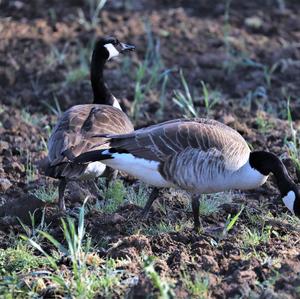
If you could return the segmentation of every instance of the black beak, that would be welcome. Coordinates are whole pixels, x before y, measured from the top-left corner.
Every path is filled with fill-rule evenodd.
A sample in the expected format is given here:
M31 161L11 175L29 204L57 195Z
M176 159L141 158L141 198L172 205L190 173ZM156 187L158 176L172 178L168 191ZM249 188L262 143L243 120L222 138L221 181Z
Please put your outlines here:
M122 43L120 43L120 48L121 46L120 52L123 53L127 51L131 51L135 50L135 46L133 45Z

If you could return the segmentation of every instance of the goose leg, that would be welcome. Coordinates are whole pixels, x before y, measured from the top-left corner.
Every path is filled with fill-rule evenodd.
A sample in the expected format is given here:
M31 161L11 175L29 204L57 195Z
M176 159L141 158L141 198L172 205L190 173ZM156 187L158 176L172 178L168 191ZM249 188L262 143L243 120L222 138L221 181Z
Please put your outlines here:
M154 201L158 196L159 192L159 189L155 187L152 190L151 194L150 195L146 204L141 213L141 217L144 218L146 217L149 212L150 209Z
M115 170L110 168L106 178L106 182L105 184L107 189L109 187L109 183L115 181L117 177L118 173L118 170Z
M97 178L94 179L96 180L92 180L91 183L92 191L94 195L98 198L103 199L101 193L101 192L98 186L97 185Z
M200 226L199 209L200 205L199 200L199 195L193 195L192 198L192 209L194 221L194 228L197 232L198 231L200 230Z
M65 187L66 189L67 182L65 178L62 178L59 183L58 189L59 195L58 204L59 202L59 207L60 211L65 211L66 209L64 197Z

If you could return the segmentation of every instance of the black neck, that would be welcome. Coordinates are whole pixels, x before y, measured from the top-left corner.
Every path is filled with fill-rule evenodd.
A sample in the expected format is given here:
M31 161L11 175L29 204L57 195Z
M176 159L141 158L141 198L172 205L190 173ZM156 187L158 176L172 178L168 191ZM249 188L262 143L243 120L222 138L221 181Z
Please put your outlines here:
M264 151L258 151L254 152L251 152L249 160L250 166L258 170L262 174L266 176L272 173L274 174L276 181L282 197L286 196L288 192L297 188L295 184L290 177L288 173L286 168L282 162L277 156L272 153Z
M104 67L106 60L102 58L102 60L99 56L99 53L93 53L91 64L90 77L91 75L91 82L93 93L93 103L96 104L101 104L112 105L113 103L113 97L111 93L106 85L104 81L103 72Z

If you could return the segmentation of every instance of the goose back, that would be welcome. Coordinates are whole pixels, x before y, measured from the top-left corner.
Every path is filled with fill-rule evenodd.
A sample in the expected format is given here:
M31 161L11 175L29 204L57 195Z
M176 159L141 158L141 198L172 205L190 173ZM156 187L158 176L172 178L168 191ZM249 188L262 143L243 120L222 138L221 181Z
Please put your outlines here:
M54 177L66 177L73 179L82 175L89 165L74 165L69 161L74 157L92 149L102 149L107 147L107 145L97 145L99 140L91 137L97 133L115 134L126 133L133 131L133 126L126 114L119 109L107 105L91 104L73 106L63 114L54 129L48 143L48 152L49 166L45 174ZM101 138L102 144L105 139Z
M164 162L171 156L177 155L189 148L193 148L203 152L210 152L212 149L212 157L215 157L215 151L219 152L224 159L223 163L227 169L236 169L242 166L248 160L250 151L249 147L244 139L238 132L227 126L219 122L209 119L200 118L196 119L179 119L165 122L145 128L140 129L128 134L116 135L109 135L110 141L110 147L125 150L137 157L149 160Z
M249 159L250 150L245 140L238 132L223 124L213 120L204 119L200 118L191 120L183 119L174 120L162 123L138 130L128 134L109 136L110 140L110 148L118 153L130 154L135 157L152 163L151 173L153 170L153 162L156 162L156 169L165 181L173 185L190 190L195 190L205 193L215 192L233 188L243 188L242 183L247 187L255 183L248 181L243 182L236 174L243 175L242 167L246 167L245 171L249 170L246 166ZM117 168L118 164L117 160L113 159L105 161L107 165ZM131 174L139 177L139 171L129 167L127 172ZM253 176L256 184L256 172ZM263 179L260 175L258 180ZM112 158L117 158L114 154Z

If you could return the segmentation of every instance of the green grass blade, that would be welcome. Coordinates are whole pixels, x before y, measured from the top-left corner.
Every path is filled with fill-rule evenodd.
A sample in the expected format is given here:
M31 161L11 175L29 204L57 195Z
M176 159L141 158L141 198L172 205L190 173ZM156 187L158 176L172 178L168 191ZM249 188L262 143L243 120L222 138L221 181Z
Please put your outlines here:
M244 206L242 206L241 210L233 217L231 219L227 225L226 226L226 231L229 232L233 227L237 221L239 217L244 209Z
M49 233L42 231L39 230L38 232L44 237L48 240L61 252L66 255L69 255L69 253L67 249L59 242L52 236Z
M56 270L58 267L56 263L54 258L53 258L45 252L39 244L33 240L25 236L21 235L21 238L27 241L35 248L43 254L48 260L53 268L54 269Z

